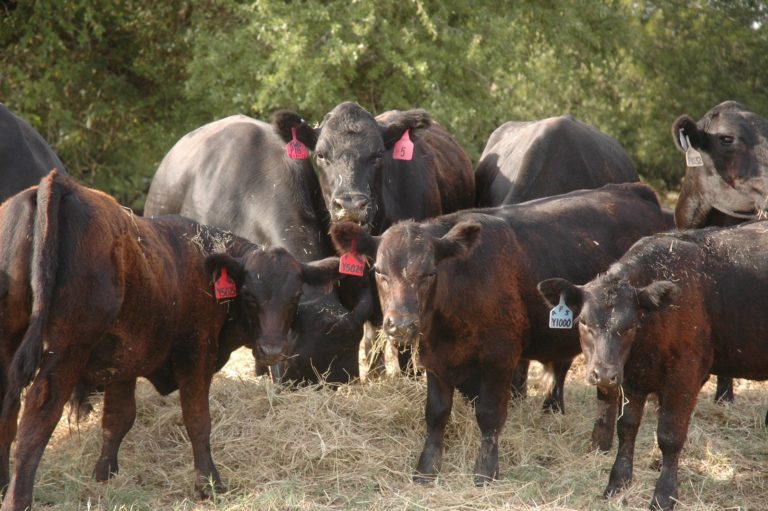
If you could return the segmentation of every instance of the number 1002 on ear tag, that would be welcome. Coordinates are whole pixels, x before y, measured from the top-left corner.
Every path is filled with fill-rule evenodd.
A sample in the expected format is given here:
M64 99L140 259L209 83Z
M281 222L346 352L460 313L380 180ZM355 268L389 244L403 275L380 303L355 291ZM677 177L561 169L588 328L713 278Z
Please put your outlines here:
M573 313L566 305L564 300L565 296L564 293L560 293L560 302L550 311L549 322L549 327L555 329L570 329L573 325Z

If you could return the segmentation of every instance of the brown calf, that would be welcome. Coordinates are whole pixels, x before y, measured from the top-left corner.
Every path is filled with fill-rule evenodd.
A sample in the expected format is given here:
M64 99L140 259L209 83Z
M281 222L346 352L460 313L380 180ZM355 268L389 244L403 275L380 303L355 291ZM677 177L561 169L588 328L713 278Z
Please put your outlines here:
M404 222L392 226L380 237L369 236L360 226L349 223L331 227L331 236L340 252L355 249L376 259L375 273L383 315L383 331L404 346L419 342L420 361L427 371L428 391L426 407L427 438L413 478L421 483L434 477L439 469L443 447L443 435L450 412L455 387L475 403L476 416L483 438L475 466L476 484L495 478L498 472L498 437L505 420L513 372L521 357L561 368L562 377L579 351L578 334L575 330L554 330L547 328L548 311L540 301L535 287L541 277L565 272L584 283L606 268L639 237L663 228L663 218L655 194L643 184L628 184L572 193L522 204L445 215L424 223ZM593 436L603 449L610 448L614 423L600 419ZM550 396L557 407L563 409L562 395ZM614 393L602 398L615 399Z
M679 456L686 439L689 422L700 388L710 373L725 377L741 377L758 380L768 379L768 317L764 309L768 299L768 222L757 222L736 227L661 234L640 240L605 274L580 287L558 277L538 284L542 294L551 305L562 295L578 317L582 346L587 362L587 380L591 384L611 392L622 386L627 403L617 426L619 441L618 452L604 495L611 497L632 481L634 444L648 394L656 393L659 404L657 439L663 457L662 468L651 503L651 509L671 509L677 497L677 472Z
M262 250L243 240L179 217L137 218L119 206L112 197L81 186L53 171L38 186L14 196L0 208L0 336L1 362L7 376L0 434L1 469L7 483L8 455L16 427L21 391L30 382L18 431L13 474L1 510L24 510L31 505L34 474L51 434L77 381L104 386L103 447L93 472L96 480L105 480L118 470L117 450L136 417L134 389L137 377L144 376L167 393L178 387L184 421L193 449L197 491L205 495L210 483L221 489L221 480L211 457L208 394L212 374L224 364L233 349L248 344L270 362L279 358L286 344L287 327L295 313L303 283L327 282L337 277L338 257L301 265L283 249ZM235 284L237 296L232 303L219 304L214 298L213 279L218 280L225 267Z

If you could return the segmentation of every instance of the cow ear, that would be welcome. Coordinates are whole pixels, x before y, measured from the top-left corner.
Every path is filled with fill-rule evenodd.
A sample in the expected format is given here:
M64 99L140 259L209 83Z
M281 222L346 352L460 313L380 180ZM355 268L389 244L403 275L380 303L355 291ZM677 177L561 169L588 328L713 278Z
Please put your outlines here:
M672 126L672 136L678 150L684 153L688 150L688 140L695 150L704 148L706 139L703 133L699 131L695 121L687 115L683 115L676 119Z
M391 149L394 145L402 136L406 130L411 130L410 139L415 140L413 133L414 130L422 129L430 127L432 123L431 117L429 113L422 109L408 110L410 111L400 112L394 116L389 124L381 126L382 130L382 136L384 143L386 149Z
M218 278L221 272L221 268L226 268L228 275L234 280L238 287L241 285L244 273L244 266L241 260L232 257L227 254L221 253L214 253L205 258L205 264L206 272L215 280Z
M457 224L447 233L441 238L435 240L435 262L450 257L457 257L466 255L477 243L482 226L478 223L473 221L465 221Z
M324 259L301 264L302 272L302 278L305 283L312 286L319 286L327 284L339 278L339 257L329 257Z
M567 306L572 310L574 317L579 314L583 305L584 297L584 292L581 286L578 286L565 279L559 278L551 278L539 282L537 286L538 291L546 303L549 307L554 307L558 305L560 301L560 296L564 293L564 299Z
M370 257L375 259L380 240L380 236L372 236L359 225L352 222L338 222L332 224L329 233L332 241L337 253L342 254L349 252L354 248L356 252Z
M638 290L637 294L638 302L641 308L651 311L662 310L675 303L680 294L680 287L669 281L655 281L644 288Z
M293 139L292 129L295 128L296 132L296 138L311 150L314 150L317 142L317 131L311 128L307 122L300 116L296 113L288 110L280 110L272 113L271 122L273 128L280 138L287 143Z

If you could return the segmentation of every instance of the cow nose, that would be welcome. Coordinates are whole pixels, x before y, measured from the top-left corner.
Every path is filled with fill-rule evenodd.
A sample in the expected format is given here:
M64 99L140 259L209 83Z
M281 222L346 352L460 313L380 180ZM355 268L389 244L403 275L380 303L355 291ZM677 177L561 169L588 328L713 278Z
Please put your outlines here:
M366 223L368 219L368 215L370 203L370 198L362 194L349 194L333 198L332 203L332 209L331 213L336 221L341 221L345 220L360 223Z
M257 349L258 353L261 357L261 361L267 364L274 364L282 358L287 348L287 340L283 338L270 338L262 337L257 342Z
M619 383L619 373L616 369L604 368L595 368L590 371L588 375L588 381L591 385L595 385L601 387L616 387Z
M385 333L391 337L410 339L414 337L419 333L420 329L419 321L414 318L408 318L396 319L389 315L385 320L383 326Z

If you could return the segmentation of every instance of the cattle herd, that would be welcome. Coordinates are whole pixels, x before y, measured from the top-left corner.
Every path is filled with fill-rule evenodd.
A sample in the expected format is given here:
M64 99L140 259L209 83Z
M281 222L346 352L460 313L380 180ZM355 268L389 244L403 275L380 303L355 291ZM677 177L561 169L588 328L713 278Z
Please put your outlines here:
M672 124L673 141L686 158L685 178L674 215L661 207L654 191L642 183L619 142L569 116L526 122L506 122L491 134L476 169L455 139L424 110L390 111L375 117L355 103L339 103L314 128L295 112L277 111L269 123L238 115L207 124L184 136L163 158L150 187L143 216L137 216L106 194L77 184L45 141L23 120L0 104L0 422L0 484L5 492L1 511L29 509L37 466L68 400L80 410L91 391L103 391L103 444L92 475L101 482L118 472L118 447L136 418L136 378L146 377L162 395L179 390L183 419L193 450L196 491L203 498L223 489L210 449L211 420L208 398L212 378L238 347L252 349L258 371L287 386L311 383L342 384L359 378L358 347L365 331L375 327L402 353L418 352L418 368L426 373L426 437L412 480L427 485L438 475L455 389L473 403L481 438L473 471L476 485L486 484L498 476L498 439L506 419L510 395L525 395L528 361L540 361L554 377L542 407L564 414L563 384L574 357L584 352L588 383L595 386L598 408L591 440L596 449L609 450L617 433L619 450L603 495L614 495L631 482L635 439L648 395L656 394L660 409L656 435L663 463L650 506L670 510L676 501L678 461L699 390L711 373L719 377L716 399L733 400L731 378L768 379L768 317L759 305L768 302L768 220L768 121L729 100L709 110L699 122L683 115Z

